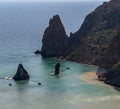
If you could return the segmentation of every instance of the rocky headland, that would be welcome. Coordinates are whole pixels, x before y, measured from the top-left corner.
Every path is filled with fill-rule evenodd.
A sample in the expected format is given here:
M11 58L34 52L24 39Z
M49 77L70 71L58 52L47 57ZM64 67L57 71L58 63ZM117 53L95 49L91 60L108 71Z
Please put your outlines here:
M87 15L83 23L78 31L74 33L71 33L69 37L67 36L63 25L58 15L54 16L53 19L50 19L49 24L44 33L42 43L42 47L40 52L43 57L63 57L68 60L73 61L75 61L87 64L91 64L96 65L106 70L105 74L101 75L97 75L102 77L99 78L103 78L102 80L106 83L116 86L120 86L120 48L119 50L120 44L120 0L112 0L108 2L105 2L94 10L94 11Z

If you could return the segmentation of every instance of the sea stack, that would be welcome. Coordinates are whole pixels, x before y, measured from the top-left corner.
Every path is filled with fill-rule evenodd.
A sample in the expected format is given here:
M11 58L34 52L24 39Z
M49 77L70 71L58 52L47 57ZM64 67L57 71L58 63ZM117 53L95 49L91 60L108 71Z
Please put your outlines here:
M55 75L57 75L61 72L59 72L60 68L60 63L57 63L55 67Z
M65 29L63 25L59 16L60 15L55 15L51 20L50 18L49 25L44 32L43 38L42 41L42 45L41 52L40 52L43 57L51 57L64 56L65 51L67 46L67 42L68 36L66 34Z
M24 68L22 64L19 64L18 69L17 67L17 71L13 78L15 81L22 80L28 80L30 77L28 73Z

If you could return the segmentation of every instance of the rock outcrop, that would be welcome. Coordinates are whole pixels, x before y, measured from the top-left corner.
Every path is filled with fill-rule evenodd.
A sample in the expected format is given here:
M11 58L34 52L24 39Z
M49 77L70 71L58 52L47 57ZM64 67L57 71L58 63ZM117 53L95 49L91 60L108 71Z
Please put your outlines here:
M67 42L68 36L67 36L63 25L61 21L59 16L57 15L55 15L51 20L50 18L49 25L46 29L43 36L42 42L41 55L44 57L50 57L63 56L65 53L67 46Z
M28 73L24 68L22 64L19 64L18 69L17 67L17 71L13 78L15 81L22 80L28 80L30 77Z
M40 50L36 50L34 53L37 55L38 55L42 52Z
M57 63L55 67L55 75L57 75L61 72L59 71L60 69L60 63Z
M105 83L109 84L120 87L120 62L118 62L118 63L112 66L106 74L105 79L105 81L104 79Z
M96 73L98 78L100 81L104 81L106 78L105 79L107 71L105 68L101 67L99 67Z

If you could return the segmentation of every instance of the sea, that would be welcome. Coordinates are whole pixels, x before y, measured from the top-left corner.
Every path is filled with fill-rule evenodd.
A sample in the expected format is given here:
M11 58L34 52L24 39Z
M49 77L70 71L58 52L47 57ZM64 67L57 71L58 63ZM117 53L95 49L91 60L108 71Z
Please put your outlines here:
M50 18L57 14L59 15L65 27L66 31L68 35L72 32L76 32L80 27L84 20L86 15L92 11L98 6L102 4L102 2L95 1L97 2L0 2L0 109L120 109L119 103L120 101L120 92L113 87L105 85L102 83L103 85L91 83L91 81L84 81L84 79L77 78L86 74L86 72L96 72L97 68L96 66L85 65L81 63L72 62L61 60L54 58L43 59L40 55L35 55L34 51L41 48L42 43L42 38L45 29L48 25ZM9 77L13 77L16 72L19 63L22 63L24 67L29 73L31 77L29 81L21 81L17 82L13 80L6 80L2 78ZM60 76L50 76L51 72L53 72L55 64L59 62L61 65L60 72ZM38 85L39 81L42 85ZM8 85L11 84L11 86Z

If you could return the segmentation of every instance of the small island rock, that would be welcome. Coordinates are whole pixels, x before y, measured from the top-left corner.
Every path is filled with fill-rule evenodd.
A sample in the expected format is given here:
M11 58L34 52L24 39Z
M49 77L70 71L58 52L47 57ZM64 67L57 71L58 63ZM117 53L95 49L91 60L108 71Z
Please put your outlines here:
M13 78L13 79L17 81L20 80L28 80L30 77L28 73L24 68L22 64L19 64L17 71Z
M37 55L38 55L42 52L40 50L36 50L34 53Z
M55 67L55 75L57 75L61 72L59 72L60 68L60 63L57 63Z

